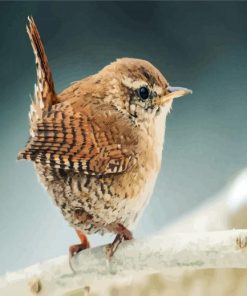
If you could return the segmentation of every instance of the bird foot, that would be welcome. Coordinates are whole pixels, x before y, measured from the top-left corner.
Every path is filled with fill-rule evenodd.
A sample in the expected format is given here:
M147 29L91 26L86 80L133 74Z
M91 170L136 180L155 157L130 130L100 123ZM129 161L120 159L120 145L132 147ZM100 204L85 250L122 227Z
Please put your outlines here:
M69 248L69 255L71 258L77 254L81 251L86 249L90 247L88 245L88 247L83 244L74 244L76 245L71 245Z
M106 246L105 251L107 258L109 259L113 256L117 249L120 244L125 240L129 240L133 239L133 236L131 232L121 224L117 224L115 228L115 232L117 232L117 234L113 242L110 244Z
M124 239L124 237L119 235L117 235L112 243L106 246L105 248L105 252L108 259L109 259L113 256L116 251L118 247Z
M69 251L69 265L72 271L75 273L75 269L73 267L72 262L72 258L81 251L86 250L84 249L90 248L90 244L85 234L79 230L76 230L76 232L79 237L81 241L81 243L70 246Z

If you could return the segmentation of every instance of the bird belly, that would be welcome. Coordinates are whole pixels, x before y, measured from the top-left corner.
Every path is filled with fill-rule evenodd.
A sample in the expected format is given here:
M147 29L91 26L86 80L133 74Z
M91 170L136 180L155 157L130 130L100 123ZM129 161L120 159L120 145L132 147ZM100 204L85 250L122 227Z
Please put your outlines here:
M137 222L140 215L147 204L151 196L157 175L157 171L137 168L129 173L97 178L98 177L72 173L56 169L51 169L36 163L36 168L41 182L49 193L58 207L59 207L64 217L72 227L77 228L88 234L97 233L103 234L110 231L110 225L116 223L120 223L131 230Z
M126 209L128 209L128 214L125 223L128 227L130 230L134 229L137 223L141 217L145 208L146 208L149 202L153 192L157 177L158 173L153 171L149 175L141 187L141 189L138 195L134 198L131 201L127 206Z

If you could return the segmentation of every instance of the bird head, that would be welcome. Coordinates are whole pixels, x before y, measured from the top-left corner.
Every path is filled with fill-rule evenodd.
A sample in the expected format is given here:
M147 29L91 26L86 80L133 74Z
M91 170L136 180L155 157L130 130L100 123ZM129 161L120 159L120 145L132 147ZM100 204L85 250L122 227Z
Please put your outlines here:
M106 98L110 104L112 104L120 110L125 112L136 122L148 121L162 114L166 116L170 109L173 101L173 99L192 93L192 91L188 89L180 87L172 87L158 69L156 68L150 63L144 60L128 58L123 58L117 60L104 68L98 73L107 80L107 94Z

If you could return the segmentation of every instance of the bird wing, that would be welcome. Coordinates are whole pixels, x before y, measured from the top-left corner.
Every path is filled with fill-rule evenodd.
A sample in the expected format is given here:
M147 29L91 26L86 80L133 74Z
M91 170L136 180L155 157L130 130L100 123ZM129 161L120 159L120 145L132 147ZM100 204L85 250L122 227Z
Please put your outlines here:
M18 159L27 159L55 168L75 171L93 175L103 175L123 172L129 168L134 163L135 157L134 151L137 144L137 138L131 131L130 122L122 115L117 112L110 112L108 108L101 108L100 112L91 112L85 109L76 113L72 106L66 103L61 103L53 106L49 112L44 113L42 119L38 121L24 150L19 153Z

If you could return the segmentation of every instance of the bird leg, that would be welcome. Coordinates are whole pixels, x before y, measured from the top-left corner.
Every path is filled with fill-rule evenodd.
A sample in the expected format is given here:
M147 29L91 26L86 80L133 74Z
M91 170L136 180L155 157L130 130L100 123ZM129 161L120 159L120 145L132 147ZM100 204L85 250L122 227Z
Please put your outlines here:
M110 227L111 230L117 234L113 242L106 247L106 254L109 259L113 256L117 249L120 244L125 240L129 240L133 239L133 236L131 232L121 224L119 223L115 224L112 224Z
M76 232L78 236L80 239L81 243L79 244L74 245L70 246L69 250L70 258L74 256L81 251L86 249L89 248L90 248L90 244L88 240L86 235L80 230L76 229Z

